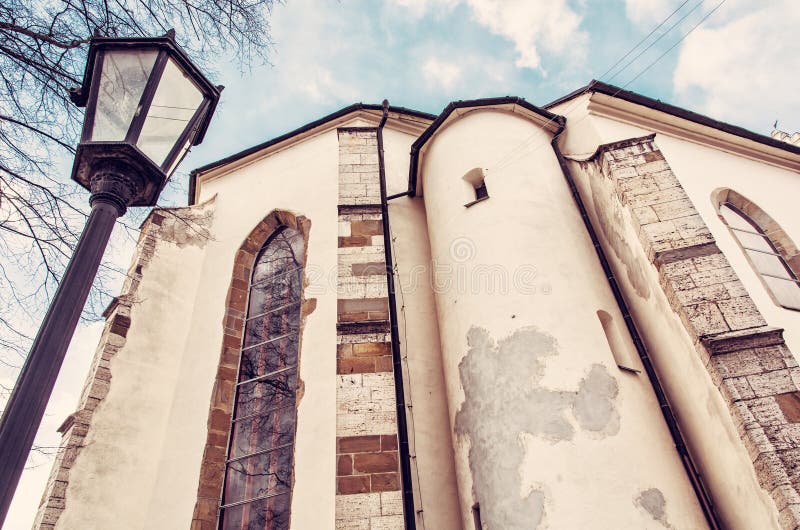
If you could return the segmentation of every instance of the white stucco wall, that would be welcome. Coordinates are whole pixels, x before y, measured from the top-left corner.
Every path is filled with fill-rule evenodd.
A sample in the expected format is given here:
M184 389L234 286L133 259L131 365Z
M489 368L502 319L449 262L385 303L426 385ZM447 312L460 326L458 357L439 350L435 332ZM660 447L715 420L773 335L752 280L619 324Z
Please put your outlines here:
M194 309L195 294L201 277L201 263L206 250L193 246L181 248L171 244L160 244L154 260L147 269L148 279L142 282L137 292L139 301L130 309L132 322L125 345L111 361L112 378L109 393L96 410L85 444L71 470L65 510L59 519L57 527L62 529L146 528L153 524L189 525L194 504L190 487L184 494L169 493L174 503L167 513L150 511L158 496L167 493L157 488L166 464L170 469L181 468L184 473L172 479L179 482L188 478L186 470L196 468L201 456L205 439L205 426L182 421L180 427L197 435L185 437L181 452L176 453L164 447L165 440L176 428L171 419L176 387L181 385L181 371ZM196 388L192 395L207 404L211 386L206 382L207 391Z
M317 298L316 309L306 318L300 357L300 376L304 383L304 394L299 401L291 527L299 529L334 528L335 463L336 297L337 229L338 147L335 129L202 185L198 204L215 196L212 236L203 249L161 243L140 284L141 302L133 307L127 344L113 360L111 390L95 414L88 444L79 456L72 471L67 496L67 508L59 520L59 528L189 528L195 504L211 394L222 343L225 300L230 285L234 255L253 228L273 209L286 209L312 221L308 245L306 298Z
M472 504L480 501L482 520L492 528L530 527L539 522L539 528L646 528L659 525L648 499L659 495L665 500L663 517L676 528L704 528L704 521L645 376L621 372L616 366L596 311L605 310L622 327L620 315L549 144L550 135L523 118L496 111L473 111L437 133L423 161L424 190L432 257L441 274L436 299L451 423L454 429L456 469L464 528L472 528ZM464 208L471 190L461 177L471 169L486 166L489 200ZM510 279L508 290L492 292L470 283L481 271L494 270ZM525 141L532 147L507 166L493 171L494 163Z
M287 210L310 219L305 298L317 298L316 309L306 318L300 357L300 374L305 390L299 403L292 510L292 529L334 528L335 451L338 150L335 128L198 185L198 204L210 200L214 216L210 239L202 246L179 246L162 242L145 272L140 289L143 300L133 308L127 343L112 363L112 390L98 410L92 423L93 445L84 449L73 469L67 494L68 507L59 520L59 528L115 528L123 520L125 528L188 528L195 504L210 400L223 334L222 323L235 253L251 230L274 209ZM416 502L423 511L419 528L460 529L452 453L433 296L424 274L418 288L403 289L401 312L403 351L409 355L406 367L407 394L416 405L411 427ZM423 201L404 198L392 203L391 212L401 286L430 262ZM384 131L387 175L390 193L407 189L409 147L416 137L387 127ZM345 126L374 126L356 119ZM125 495L120 495L118 484L125 484Z
M473 528L472 505L479 499L484 523L496 521L499 496L527 500L519 514L541 521L539 528L651 528L668 524L676 528L702 528L706 526L645 376L618 370L596 311L611 314L627 356L639 366L621 317L549 144L551 135L524 118L497 111L473 111L438 132L421 162L425 198L398 198L389 206L398 279L401 346L407 357L405 379L413 410L409 416L417 508L422 509L421 526L429 530ZM87 441L73 467L59 528L187 528L194 509L210 399L223 337L222 323L235 253L251 230L273 209L289 210L310 220L305 298L318 301L305 323L299 366L305 392L299 402L292 512L292 529L334 529L335 500L338 139L334 128L199 185L198 202L213 210L212 239L201 244L160 243L143 276L125 345L112 361L110 392L95 413ZM661 295L639 299L623 273L620 279L677 412L732 528L751 528L769 518L773 507L757 485L727 410L683 328ZM800 353L800 313L776 307L717 214L709 198L716 188L728 187L757 203L800 243L800 221L791 204L799 186L797 173L660 133L655 141L769 324L784 328L788 346ZM587 157L600 144L645 135L652 131L585 113L586 96L552 110L569 113L564 153ZM409 148L415 136L387 128L384 132L388 194L406 190ZM465 209L474 192L462 175L475 168L487 168L488 200ZM573 164L585 200L593 196L586 176ZM490 292L487 283L501 274L506 289ZM656 293L659 281L651 270L646 278ZM430 269L439 271L438 282L430 283ZM593 222L597 223L593 202L587 200ZM612 263L620 272L624 266L611 255ZM375 125L357 121L345 125Z
M598 228L604 247L680 423L684 434L715 502L717 512L729 528L778 527L774 503L759 485L749 456L742 443L724 400L714 385L688 334L658 285L658 275L641 250L638 235L631 230L630 219L618 228L624 230L622 238L632 250L626 263ZM785 327L785 337L790 350L797 344L799 313L781 308L774 304L729 232L718 216L711 200L712 191L720 187L728 187L755 201L779 222L790 235L800 233L796 219L790 215L791 199L800 189L800 176L791 171L674 136L658 133L655 142L724 253L769 325ZM567 113L568 129L561 139L563 153L576 158L587 158L602 144L649 135L654 131L585 112L589 96L581 96L582 101L564 103L551 111ZM570 163L594 227L600 227L596 207L611 208L597 187L589 181L602 182L602 176L588 174L581 164ZM645 297L632 281L629 271L633 265L653 288Z
M393 257L396 265L396 279L395 284L398 309L401 351L405 359L404 376L406 399L413 406L407 411L410 450L415 456L412 461L416 508L423 511L417 517L417 528L431 530L461 530L453 456L453 450L444 381L435 302L430 280L431 260L423 198L402 197L389 202L389 214L392 238ZM409 149L415 137L389 129L384 129L385 162L388 194L406 191L408 183Z

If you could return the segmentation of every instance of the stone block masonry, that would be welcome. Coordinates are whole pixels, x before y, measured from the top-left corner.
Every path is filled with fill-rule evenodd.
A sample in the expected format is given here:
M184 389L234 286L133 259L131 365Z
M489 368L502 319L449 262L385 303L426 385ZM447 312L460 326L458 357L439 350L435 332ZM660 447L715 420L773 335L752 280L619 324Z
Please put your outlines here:
M717 247L713 237L653 140L653 135L602 146L593 158L604 178L610 179L616 202L629 211L644 251L658 272L661 285L672 307L696 342L696 347L712 379L724 398L750 457L760 484L772 496L783 528L794 529L800 526L800 414L800 368L782 339L782 330L769 327L725 257Z
M376 129L372 128L340 128L338 132L339 144L338 289L336 435L336 530L398 530L404 527L399 466L395 391L389 328L388 292L381 211Z

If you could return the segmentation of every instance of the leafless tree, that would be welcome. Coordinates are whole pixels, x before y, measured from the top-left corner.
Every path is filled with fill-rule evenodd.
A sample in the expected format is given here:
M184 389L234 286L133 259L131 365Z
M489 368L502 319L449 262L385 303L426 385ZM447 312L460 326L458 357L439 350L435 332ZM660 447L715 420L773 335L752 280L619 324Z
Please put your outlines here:
M95 33L107 36L158 36L173 27L182 46L207 69L218 56L234 57L243 68L265 60L271 48L268 23L274 0L3 0L0 4L0 374L14 374L24 360L37 324L67 263L88 213L87 194L68 179L74 149L82 121L82 112L69 101L68 89L80 85L90 37ZM85 316L90 319L107 301L107 291L119 283L119 275L125 273L103 264ZM138 221L128 216L119 222L134 232Z

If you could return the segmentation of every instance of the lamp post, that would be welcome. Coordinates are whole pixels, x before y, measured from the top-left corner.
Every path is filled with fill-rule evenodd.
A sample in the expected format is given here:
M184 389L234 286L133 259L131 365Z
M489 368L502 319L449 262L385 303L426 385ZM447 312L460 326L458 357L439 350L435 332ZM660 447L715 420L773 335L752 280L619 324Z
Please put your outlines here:
M0 423L0 527L4 520L68 347L97 271L116 219L130 206L154 206L167 180L191 146L201 143L222 90L208 81L174 40L174 31L170 30L164 37L123 39L96 37L91 40L82 87L71 91L70 97L77 106L86 108L83 130L72 170L72 179L90 191L90 215L16 383Z

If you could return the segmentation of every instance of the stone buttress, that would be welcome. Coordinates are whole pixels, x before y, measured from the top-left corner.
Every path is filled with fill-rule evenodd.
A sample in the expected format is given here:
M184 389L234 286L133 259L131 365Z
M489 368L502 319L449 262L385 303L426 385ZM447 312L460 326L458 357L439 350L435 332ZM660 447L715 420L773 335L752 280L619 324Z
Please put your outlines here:
M782 330L768 326L674 174L651 136L600 146L593 160L602 175L589 176L610 180L615 202L628 211L641 245L649 261L655 268L670 305L695 342L695 348L714 384L722 395L749 455L760 485L772 497L783 528L794 529L800 525L800 427L800 369L782 337Z
M337 437L336 528L367 530L400 529L404 527L399 468L395 392L390 334L387 279L382 225L376 128L339 128L339 148L338 265L337 374L336 433Z

